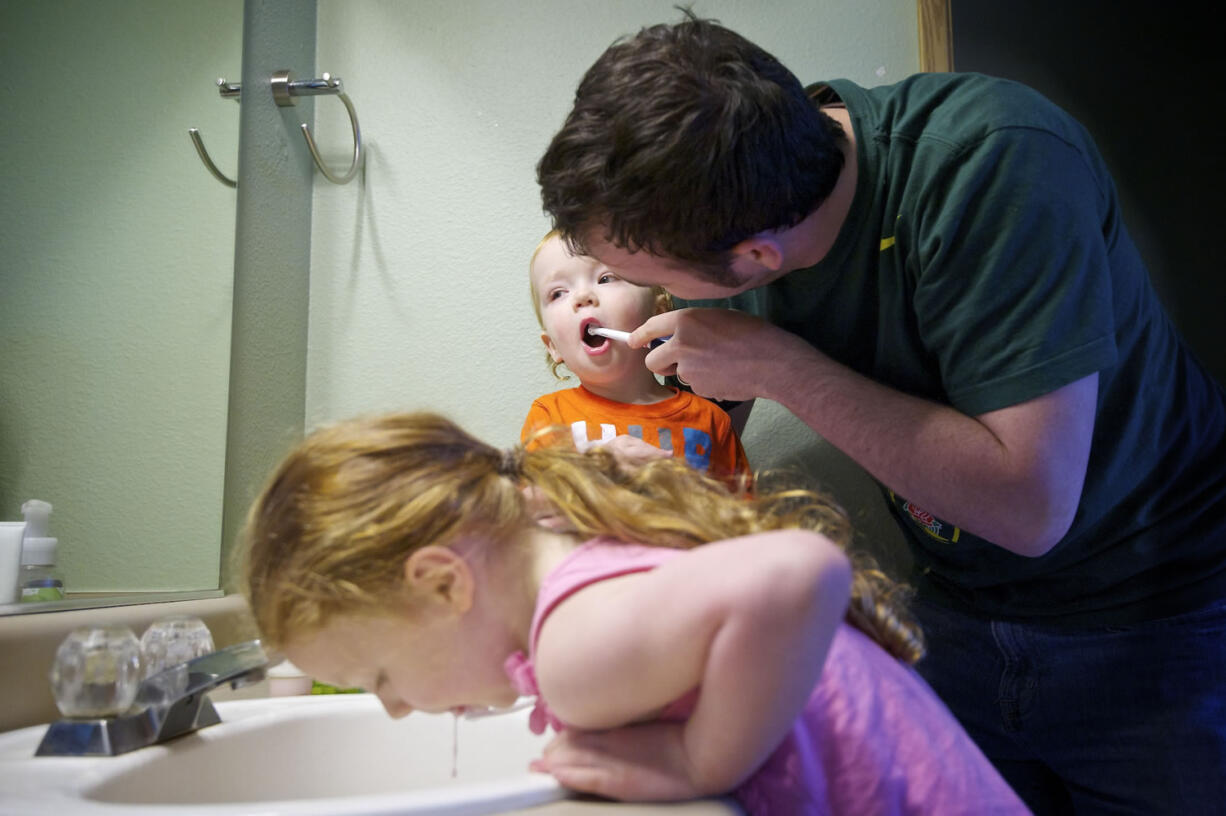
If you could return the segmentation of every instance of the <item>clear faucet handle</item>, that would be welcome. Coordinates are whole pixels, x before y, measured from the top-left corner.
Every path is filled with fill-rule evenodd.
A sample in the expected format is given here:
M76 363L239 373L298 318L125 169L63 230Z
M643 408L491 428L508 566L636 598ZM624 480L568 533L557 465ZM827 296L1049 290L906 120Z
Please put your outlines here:
M199 618L179 615L166 617L153 622L143 634L140 643L145 679L165 670L215 651L213 639L206 625Z
M51 686L59 710L67 718L101 718L117 715L127 710L134 701L140 681L140 646L132 630L125 626L81 627L71 632L58 647L50 673Z

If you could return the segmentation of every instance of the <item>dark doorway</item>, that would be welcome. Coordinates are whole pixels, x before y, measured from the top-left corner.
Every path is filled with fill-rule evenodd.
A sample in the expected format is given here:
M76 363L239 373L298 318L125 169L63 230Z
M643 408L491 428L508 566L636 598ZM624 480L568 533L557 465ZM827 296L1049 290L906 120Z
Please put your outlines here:
M1182 2L1165 3L1098 0L952 0L952 34L954 70L980 72L1018 80L1039 90L1086 124L1115 175L1129 230L1149 265L1154 285L1183 336L1220 383L1226 383L1226 264L1223 260L1226 172L1226 136L1222 129L1226 59L1214 4Z

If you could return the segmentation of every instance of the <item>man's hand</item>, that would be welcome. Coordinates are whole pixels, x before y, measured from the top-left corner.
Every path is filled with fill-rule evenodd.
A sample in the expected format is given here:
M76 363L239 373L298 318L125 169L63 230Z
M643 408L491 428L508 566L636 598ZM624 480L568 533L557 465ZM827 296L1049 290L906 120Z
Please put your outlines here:
M543 757L530 765L532 770L550 773L566 788L624 801L675 801L695 798L716 793L699 789L691 779L691 771L686 760L683 739L683 722L651 722L602 731L584 731L569 729L559 734L546 748Z
M771 398L772 383L780 372L795 371L794 362L813 354L814 350L802 339L749 314L733 310L713 308L688 308L656 315L633 332L629 341L632 348L647 345L653 338L671 335L669 340L650 352L646 358L646 365L656 374L677 376L701 396L721 400L747 400L759 397Z

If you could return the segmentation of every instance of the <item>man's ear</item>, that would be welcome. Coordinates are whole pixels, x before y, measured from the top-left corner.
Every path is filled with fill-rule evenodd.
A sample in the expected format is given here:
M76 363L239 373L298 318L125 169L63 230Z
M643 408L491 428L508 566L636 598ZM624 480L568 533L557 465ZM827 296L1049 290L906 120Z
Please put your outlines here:
M540 336L541 339L553 361L557 363L562 363L563 359L560 353L558 352L554 343L548 334L543 332Z
M475 587L472 571L462 556L449 548L431 545L418 549L404 560L404 580L413 597L429 602L439 603L458 613L464 613L472 606Z
M761 232L742 241L732 247L733 263L743 259L773 271L778 271L782 268L784 260L783 248L775 232Z

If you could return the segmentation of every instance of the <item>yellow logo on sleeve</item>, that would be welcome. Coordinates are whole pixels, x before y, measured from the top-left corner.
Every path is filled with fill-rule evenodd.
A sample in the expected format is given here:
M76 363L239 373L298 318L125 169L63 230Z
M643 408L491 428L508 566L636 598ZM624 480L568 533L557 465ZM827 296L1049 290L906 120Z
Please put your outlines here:
M895 245L895 236L891 236L880 239L880 251L884 252ZM896 217L896 222L901 218L901 214Z

